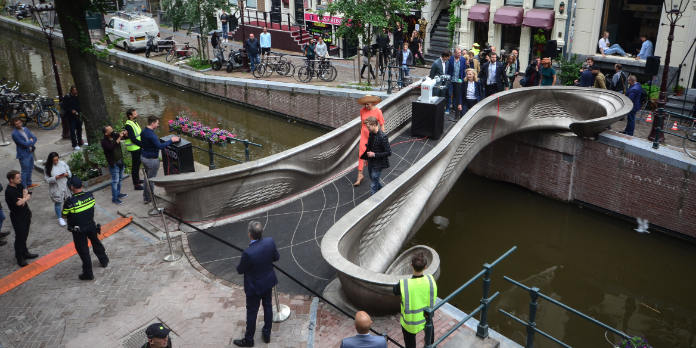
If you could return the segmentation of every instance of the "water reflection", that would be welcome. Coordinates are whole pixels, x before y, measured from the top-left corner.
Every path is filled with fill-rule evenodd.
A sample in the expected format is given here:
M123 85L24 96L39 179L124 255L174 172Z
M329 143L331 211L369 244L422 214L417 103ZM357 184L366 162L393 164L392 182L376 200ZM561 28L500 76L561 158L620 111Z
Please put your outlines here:
M538 286L542 292L610 325L631 334L646 337L654 347L693 347L696 328L696 303L693 299L696 288L692 267L696 262L696 245L657 233L641 234L634 231L635 225L597 212L549 199L513 185L491 181L465 173L433 215L449 219L449 226L441 230L441 218L426 223L409 244L425 244L435 248L440 253L442 269L438 292L444 297L480 270L482 264L493 260L514 244L519 249L493 269L492 290L501 292L489 317L491 327L524 344L525 329L496 311L501 308L526 320L529 312L529 294L502 279L503 274L531 286ZM596 347L609 346L604 337L604 330L540 299L537 327L573 346L582 347ZM456 299L454 304L465 311L470 311L480 303L481 283L477 282ZM535 347L558 347L538 334L535 340Z
M322 135L324 131L314 127L300 124L255 110L168 86L156 81L128 73L105 64L99 64L100 80L105 96L109 117L114 120L125 115L125 110L130 107L135 107L142 118L140 122L144 125L144 119L151 114L162 117L160 136L167 133L167 121L174 118L181 110L191 114L193 118L207 125L231 130L241 138L264 145L261 149L251 148L252 159L256 159L286 150ZM9 34L0 38L0 68L0 75L20 82L22 91L53 95L57 94L51 64L50 56L43 42ZM67 91L72 82L64 50L56 51L63 90ZM223 148L215 146L215 151L234 158L244 159L244 147L240 145L229 145ZM197 151L193 151L197 161L208 164L207 154ZM218 168L234 163L217 157L216 164ZM207 148L207 144L199 140L189 139L197 146Z

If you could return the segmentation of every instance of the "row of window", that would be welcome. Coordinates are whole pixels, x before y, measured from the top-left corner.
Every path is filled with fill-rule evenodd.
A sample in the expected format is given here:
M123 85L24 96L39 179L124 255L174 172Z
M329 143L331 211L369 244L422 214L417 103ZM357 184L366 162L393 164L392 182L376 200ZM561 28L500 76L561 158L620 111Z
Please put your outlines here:
M534 7L537 8L546 8L553 9L555 4L555 0L534 0ZM510 6L522 6L523 4L523 0L505 0L505 5ZM485 3L490 4L491 0L478 0L478 3Z

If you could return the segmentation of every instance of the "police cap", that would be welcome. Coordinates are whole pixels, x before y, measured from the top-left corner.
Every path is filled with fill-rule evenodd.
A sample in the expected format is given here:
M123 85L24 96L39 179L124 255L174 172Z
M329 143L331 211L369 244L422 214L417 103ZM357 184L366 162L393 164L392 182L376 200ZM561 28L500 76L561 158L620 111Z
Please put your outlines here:
M146 331L145 331L147 338L166 338L170 332L171 330L166 327L161 323L154 323L147 327Z

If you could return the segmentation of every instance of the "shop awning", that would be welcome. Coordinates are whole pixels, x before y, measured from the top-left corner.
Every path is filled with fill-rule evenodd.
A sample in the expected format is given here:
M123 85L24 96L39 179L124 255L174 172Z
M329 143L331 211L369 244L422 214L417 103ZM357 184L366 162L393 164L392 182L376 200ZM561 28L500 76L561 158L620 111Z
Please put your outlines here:
M509 25L516 26L521 26L524 14L524 9L521 7L508 6L504 6L497 9L494 16L494 23L499 24Z
M526 26L538 28L542 28L550 31L553 27L555 18L554 10L542 9L531 9L526 12L523 20L522 24Z
M469 9L468 20L472 21L481 22L488 22L490 14L489 9L489 4L476 4Z

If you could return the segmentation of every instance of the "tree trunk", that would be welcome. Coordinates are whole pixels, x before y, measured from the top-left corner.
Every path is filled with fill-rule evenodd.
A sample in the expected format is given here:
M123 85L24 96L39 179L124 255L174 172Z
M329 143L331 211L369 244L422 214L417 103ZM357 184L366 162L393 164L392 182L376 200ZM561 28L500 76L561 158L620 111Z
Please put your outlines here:
M90 5L90 0L56 0L55 5L62 31L63 37L73 79L78 91L81 110L81 116L85 124L86 133L89 144L98 144L102 136L101 128L109 122L103 92L99 80L97 65L97 58L94 53L94 49L91 42L86 21L86 11Z

